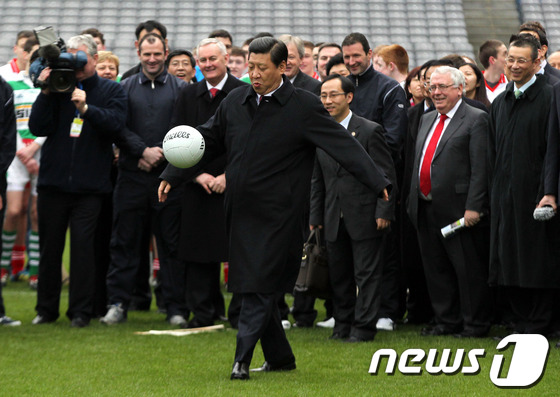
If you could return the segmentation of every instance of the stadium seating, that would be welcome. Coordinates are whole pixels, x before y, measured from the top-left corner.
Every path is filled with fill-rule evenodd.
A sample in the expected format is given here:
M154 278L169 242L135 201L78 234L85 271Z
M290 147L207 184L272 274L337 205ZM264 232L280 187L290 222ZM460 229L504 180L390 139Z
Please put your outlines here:
M315 0L308 2L293 0L224 1L210 0L195 2L185 2L177 0L137 1L102 0L93 2L79 2L68 0L21 0L17 2L0 0L0 63L12 58L12 47L17 31L43 25L52 25L65 40L85 28L96 27L105 34L108 49L113 50L121 59L121 70L125 70L138 62L134 46L134 29L138 22L154 18L167 26L170 47L191 49L214 28L224 28L231 32L236 45L259 31L268 31L276 35L290 33L315 42L324 41L341 42L346 34L353 31L363 32L369 39L372 45L399 43L409 51L412 66L419 64L430 58L438 57L454 50L472 57L474 53L468 41L461 0L337 0ZM541 15L538 19L547 21L558 15L558 2L548 1L524 0L530 9L546 13L548 20Z

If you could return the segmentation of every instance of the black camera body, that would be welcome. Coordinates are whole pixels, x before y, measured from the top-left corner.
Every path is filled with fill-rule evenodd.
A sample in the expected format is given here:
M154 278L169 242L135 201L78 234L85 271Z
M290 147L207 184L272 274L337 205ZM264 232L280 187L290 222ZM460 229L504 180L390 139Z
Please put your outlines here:
M84 51L79 51L75 54L68 53L63 39L56 36L52 27L39 27L33 30L40 44L39 53L39 57L30 65L29 74L34 86L40 88L49 88L51 92L58 93L71 93L76 86L75 70L82 68L88 63L87 55ZM49 78L45 81L38 81L40 73L47 67L51 68L51 72Z

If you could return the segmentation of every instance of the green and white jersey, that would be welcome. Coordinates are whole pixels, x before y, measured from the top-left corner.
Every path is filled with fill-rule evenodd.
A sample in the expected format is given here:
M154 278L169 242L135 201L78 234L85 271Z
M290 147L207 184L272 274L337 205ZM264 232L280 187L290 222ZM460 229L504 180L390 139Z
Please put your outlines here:
M14 92L14 102L17 125L17 129L19 137L18 142L18 150L20 145L25 146L37 139L30 131L28 125L29 118L32 106L40 92L40 88L35 88L29 78L22 71L17 75L18 79L8 81ZM36 142L42 145L44 138L38 138L40 139Z

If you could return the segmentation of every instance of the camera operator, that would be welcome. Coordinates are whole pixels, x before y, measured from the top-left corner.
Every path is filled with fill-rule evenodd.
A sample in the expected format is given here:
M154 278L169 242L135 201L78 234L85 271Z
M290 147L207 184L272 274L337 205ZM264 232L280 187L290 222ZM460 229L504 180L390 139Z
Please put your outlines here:
M43 88L33 106L28 126L34 135L49 137L43 146L38 185L38 204L41 259L39 269L37 315L32 323L37 324L53 322L59 317L59 306L61 286L61 264L67 227L70 226L71 268L68 316L72 321L72 327L86 327L92 315L92 298L94 291L94 233L103 196L111 192L110 172L113 159L112 143L117 134L125 125L127 109L126 94L118 83L98 77L95 68L98 57L96 44L91 35L81 35L70 38L67 45L69 53L74 54L81 50L87 54L87 65L75 70L76 86L72 93L54 93L48 88ZM44 82L48 80L51 70L48 66L40 74L39 81Z

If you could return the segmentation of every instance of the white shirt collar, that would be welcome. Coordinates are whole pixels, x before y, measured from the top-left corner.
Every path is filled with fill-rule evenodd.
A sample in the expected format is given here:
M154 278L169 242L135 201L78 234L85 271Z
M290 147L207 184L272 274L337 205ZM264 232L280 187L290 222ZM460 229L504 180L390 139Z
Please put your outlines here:
M263 96L268 97L272 96L272 94L282 87L283 83L283 79L281 79L280 84L276 89L270 92ZM261 102L260 101L261 95L257 94L257 104Z
M207 89L210 90L211 88L215 88L219 90L222 90L227 80L228 76L228 74L226 73L223 79L215 86L213 86L206 80Z
M350 109L349 113L346 118L342 120L339 124L343 126L344 128L348 129L349 122L353 114L351 110Z
M523 94L536 80L536 75L533 75L531 79L521 87L519 88L516 87L514 83L514 91L517 90L521 91Z
M452 119L461 103L462 103L462 97L455 105L446 115L449 119Z

